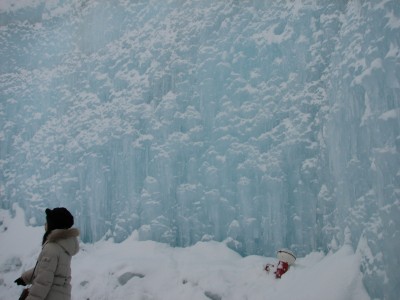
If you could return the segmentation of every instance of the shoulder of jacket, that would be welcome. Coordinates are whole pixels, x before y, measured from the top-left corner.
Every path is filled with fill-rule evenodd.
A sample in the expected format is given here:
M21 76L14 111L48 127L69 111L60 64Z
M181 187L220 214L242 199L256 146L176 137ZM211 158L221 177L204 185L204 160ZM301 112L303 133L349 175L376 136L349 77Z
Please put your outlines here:
M58 254L60 251L60 247L57 243L53 242L47 242L42 246L41 256L49 257L50 256L58 256Z

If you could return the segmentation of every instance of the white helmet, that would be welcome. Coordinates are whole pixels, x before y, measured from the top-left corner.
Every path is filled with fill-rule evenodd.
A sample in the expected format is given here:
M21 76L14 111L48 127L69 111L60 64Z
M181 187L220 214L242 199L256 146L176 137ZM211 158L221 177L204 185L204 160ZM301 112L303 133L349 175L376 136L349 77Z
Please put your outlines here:
M295 262L296 258L292 251L291 251L287 249L281 249L277 251L277 258L281 261L288 263L290 265L291 265Z

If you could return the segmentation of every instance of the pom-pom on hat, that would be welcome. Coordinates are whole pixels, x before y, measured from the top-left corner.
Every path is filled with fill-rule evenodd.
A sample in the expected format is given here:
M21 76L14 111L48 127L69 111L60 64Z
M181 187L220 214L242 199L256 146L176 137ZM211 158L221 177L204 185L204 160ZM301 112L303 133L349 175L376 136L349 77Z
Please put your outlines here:
M47 225L49 230L58 229L68 229L72 227L74 223L74 219L72 215L66 208L62 207L57 207L59 208L50 209L48 208L45 210L46 216Z

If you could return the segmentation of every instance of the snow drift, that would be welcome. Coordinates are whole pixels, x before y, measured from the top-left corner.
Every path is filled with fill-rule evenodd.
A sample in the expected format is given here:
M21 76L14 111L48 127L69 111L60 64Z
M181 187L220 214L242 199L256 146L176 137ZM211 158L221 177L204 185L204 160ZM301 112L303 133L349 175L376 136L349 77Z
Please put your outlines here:
M117 300L121 299L140 300L166 300L170 299L215 300L227 299L234 300L252 299L289 300L370 300L362 283L362 275L360 271L360 256L354 252L350 245L344 245L336 252L325 255L320 252L314 252L297 259L295 264L279 280L262 269L268 263L275 263L278 259L254 255L243 257L220 242L199 242L188 248L174 248L164 244L152 241L138 241L136 232L122 243L114 243L110 241L100 241L93 244L81 244L81 251L73 258L72 269L73 299ZM8 211L0 210L0 300L16 299L22 289L13 282L23 270L32 267L39 252L43 228L25 226L23 210L16 206L15 211L16 215L13 219Z

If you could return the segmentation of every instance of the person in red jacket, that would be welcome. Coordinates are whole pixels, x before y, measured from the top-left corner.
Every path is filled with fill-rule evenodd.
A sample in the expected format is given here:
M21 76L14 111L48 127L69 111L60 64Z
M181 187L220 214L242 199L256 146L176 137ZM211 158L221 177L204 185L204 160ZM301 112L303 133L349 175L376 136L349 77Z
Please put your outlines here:
M275 274L275 278L279 279L284 274L289 270L289 266L293 264L295 262L296 258L294 254L290 250L286 249L282 249L277 252L277 257L279 261L276 267L276 269L274 264L267 264L264 269L264 270L268 272L272 272Z

